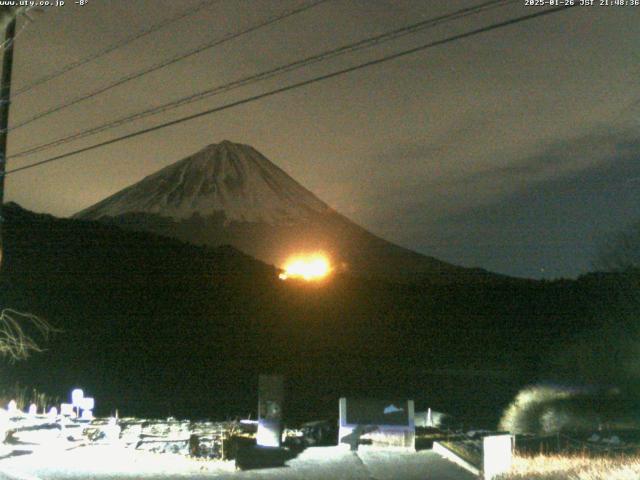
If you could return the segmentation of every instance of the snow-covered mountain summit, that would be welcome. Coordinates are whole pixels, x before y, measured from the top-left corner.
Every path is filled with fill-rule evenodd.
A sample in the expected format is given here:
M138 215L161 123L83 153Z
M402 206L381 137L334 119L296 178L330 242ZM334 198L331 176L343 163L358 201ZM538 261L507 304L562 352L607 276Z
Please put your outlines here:
M291 225L307 219L316 214L328 211L328 206L251 146L224 141L218 144L213 144L186 158L164 168L123 190L76 214L77 218L96 219L134 213L148 213L183 221L197 214L202 217L223 213L227 222L241 222L264 223L272 225Z
M168 166L75 215L77 219L99 221L138 231L148 231L194 244L214 246L229 245L272 265L283 266L292 255L323 251L340 270L355 275L404 282L451 282L486 279L487 272L455 266L401 247L378 237L332 209L251 146L224 141L209 146L186 158Z

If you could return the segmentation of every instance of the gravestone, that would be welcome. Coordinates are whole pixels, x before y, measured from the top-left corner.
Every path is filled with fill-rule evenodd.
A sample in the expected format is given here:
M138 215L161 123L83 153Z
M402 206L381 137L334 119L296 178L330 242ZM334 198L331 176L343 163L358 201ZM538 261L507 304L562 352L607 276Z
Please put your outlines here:
M93 410L95 407L95 401L93 397L85 397L80 401L80 405L79 405L82 410Z
M339 402L339 443L349 445L352 450L357 449L360 444L368 444L383 447L401 447L415 450L415 433L414 404L413 400L386 400L346 398L342 397Z
M60 414L63 416L69 416L73 417L75 416L75 412L73 404L67 403L62 403L60 406Z
M82 389L74 389L71 393L72 403L74 407L79 407L84 397L84 393Z
M278 375L259 375L259 401L258 416L257 445L269 447L280 447L281 443L282 427L282 414L284 399L284 380L282 376Z
M76 388L71 393L72 404L75 409L76 417L80 417L80 410L82 402L84 399L84 393L82 389Z

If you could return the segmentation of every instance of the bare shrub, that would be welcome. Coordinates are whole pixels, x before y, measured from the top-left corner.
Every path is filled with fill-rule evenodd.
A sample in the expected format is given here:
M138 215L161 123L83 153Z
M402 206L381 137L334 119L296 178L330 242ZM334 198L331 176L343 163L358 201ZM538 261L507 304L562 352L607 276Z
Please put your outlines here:
M532 386L521 390L510 405L506 409L500 421L499 429L515 433L528 433L539 432L557 421L549 411L549 405L557 400L568 398L572 395L572 392L563 388L552 386Z
M0 313L0 355L7 357L13 361L27 358L33 352L41 352L42 349L31 336L26 333L26 329L32 330L41 336L46 340L51 332L54 330L48 322L38 316L28 313L24 313L8 308L4 308Z

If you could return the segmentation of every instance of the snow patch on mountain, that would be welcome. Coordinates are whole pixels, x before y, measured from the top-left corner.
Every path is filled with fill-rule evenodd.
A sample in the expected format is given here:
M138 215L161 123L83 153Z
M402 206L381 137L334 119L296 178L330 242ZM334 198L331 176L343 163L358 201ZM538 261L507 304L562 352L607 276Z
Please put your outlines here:
M224 141L209 146L191 156L166 167L135 184L76 214L75 218L96 219L104 217L115 217L129 213L150 213L179 220L191 218L195 213L203 217L223 213L226 221L266 223L273 225L289 225L309 219L316 214L328 211L329 207L251 146Z

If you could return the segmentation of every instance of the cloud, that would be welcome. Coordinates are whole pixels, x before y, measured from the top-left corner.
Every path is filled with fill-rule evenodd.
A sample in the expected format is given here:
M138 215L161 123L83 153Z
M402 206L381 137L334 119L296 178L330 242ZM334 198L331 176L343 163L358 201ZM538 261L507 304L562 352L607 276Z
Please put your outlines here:
M442 217L423 226L422 241L418 231L414 231L414 237L406 240L421 245L418 250L430 252L451 262L469 265L481 265L493 270L514 275L540 277L575 276L590 270L598 247L611 233L625 229L629 223L640 218L640 190L629 179L640 177L640 141L633 150L627 151L584 169L534 183L509 195L499 197L487 204L468 208Z
M546 130L535 127L515 128L513 119L523 115L503 107L469 114L441 128L429 138L387 146L370 158L369 163L372 167L371 181L372 203L390 193L386 200L401 208L428 207L432 210L437 209L445 215L467 208L490 203L501 197L526 189L539 182L574 174L606 162L611 159L632 156L637 153L640 134L640 110L638 101L634 100L613 111L609 111L605 117L580 118L580 111L571 112L568 117L576 116L575 128ZM513 126L508 138L499 134L504 125ZM571 123L564 119L560 124Z
M610 161L637 157L640 152L640 133L628 130L619 132L603 133L595 133L567 139L559 140L543 148L542 152L533 156L517 159L508 165L492 167L451 181L450 184L461 182L467 187L482 188L488 184L501 185L503 189L508 191L509 185L529 185L542 181L550 180L577 174L581 171L605 165Z
M553 140L544 144L532 155L514 156L508 160L469 171L462 169L455 173L433 178L418 175L416 166L443 151L436 143L397 145L388 157L409 168L410 180L389 184L379 195L386 194L388 209L377 212L376 223L386 227L377 231L384 237L454 263L485 268L518 276L553 277L568 275L574 276L589 270L598 243L611 232L622 229L634 219L640 218L640 193L636 187L640 177L640 129L629 128L628 115L634 111L627 108L622 122L627 128L611 124L606 130L600 123L587 133ZM470 127L470 123L457 130L464 133ZM408 175L403 168L396 176Z

